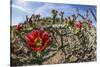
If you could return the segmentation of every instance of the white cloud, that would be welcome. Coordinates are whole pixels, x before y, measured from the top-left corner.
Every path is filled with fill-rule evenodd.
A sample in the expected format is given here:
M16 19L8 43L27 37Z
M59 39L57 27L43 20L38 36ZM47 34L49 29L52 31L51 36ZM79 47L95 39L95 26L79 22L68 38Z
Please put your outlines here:
M45 14L49 14L47 13L51 11L49 10L55 9L59 11L60 13L60 11L64 11L66 14L70 14L75 13L75 11L76 9L69 5L66 6L62 5L60 6L56 4L47 3L42 6L36 9L37 10L33 13L38 14L40 14L44 16Z
M13 5L13 3L11 7L14 8L19 9L19 10L24 12L27 13L33 13L28 9L26 9L17 5Z
M50 4L44 4L44 5L36 9L35 14L39 14L43 15L48 12L45 11L49 11L48 10L53 8L54 6Z

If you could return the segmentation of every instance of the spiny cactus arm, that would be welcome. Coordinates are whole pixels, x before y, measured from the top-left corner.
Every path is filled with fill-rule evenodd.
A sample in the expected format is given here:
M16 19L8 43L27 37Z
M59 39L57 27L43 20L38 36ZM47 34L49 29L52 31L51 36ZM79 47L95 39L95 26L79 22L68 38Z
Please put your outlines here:
M27 23L29 19L27 15L26 16L26 21Z
M95 20L96 22L97 20L95 15L89 6L89 10Z
M87 19L89 16L89 10L87 8L85 16Z
M78 15L83 19L85 19L85 17L80 14Z
M79 13L79 9L77 7L76 9L77 15L77 19L79 15L82 19L84 19L86 18Z

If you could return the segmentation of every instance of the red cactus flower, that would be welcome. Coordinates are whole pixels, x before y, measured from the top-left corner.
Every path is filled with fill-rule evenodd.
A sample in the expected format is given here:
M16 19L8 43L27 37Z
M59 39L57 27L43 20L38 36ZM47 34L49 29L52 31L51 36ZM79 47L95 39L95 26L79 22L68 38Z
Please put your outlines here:
M82 22L80 21L75 23L75 28L80 29L81 29L82 25Z
M22 25L21 24L17 24L19 25L16 25L16 31L18 34L21 30L22 29Z
M26 41L28 46L29 47L33 50L36 51L40 51L44 50L50 41L49 34L45 31L42 29L38 30L34 30L30 33L25 36Z
M92 25L92 21L90 19L88 22L88 25L91 29Z

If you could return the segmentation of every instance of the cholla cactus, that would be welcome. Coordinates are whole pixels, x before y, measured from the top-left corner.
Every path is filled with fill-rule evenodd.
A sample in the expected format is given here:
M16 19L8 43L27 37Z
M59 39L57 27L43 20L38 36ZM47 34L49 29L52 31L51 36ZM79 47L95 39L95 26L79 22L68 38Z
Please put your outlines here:
M39 22L40 20L40 14L37 14L35 17L36 22Z
M93 52L90 48L92 44L97 44L96 43L96 29L97 28L93 27L92 22L91 20L85 20L84 18L88 17L88 13L87 11L86 17L80 14L78 8L77 11L77 15L84 19L82 21L79 17L79 20L78 21L76 14L74 14L65 18L62 16L64 16L64 12L61 12L59 13L60 17L61 18L57 17L58 11L54 9L53 11L52 9L52 17L44 17L40 18L40 14L32 14L31 17L26 16L26 19L24 24L19 24L15 26L11 26L11 48L13 52L11 54L11 61L15 61L10 64L15 65L21 65L32 64L36 65L52 63L61 63L77 62L94 60L95 58L92 59L92 54L94 55L94 49L95 46L93 45ZM85 55L89 54L89 55L85 61L84 59ZM58 61L54 61L55 57L57 60ZM59 22L60 20L61 24L55 22ZM62 24L62 22L64 23L65 21L65 24ZM52 25L52 21L53 19L53 23ZM72 58L74 57L75 59ZM76 20L77 18L77 22ZM80 19L81 21L79 21ZM92 42L93 39L93 43ZM92 51L93 53L91 53ZM62 53L62 57L61 55ZM87 46L88 45L90 46ZM53 61L55 62L52 62ZM19 64L20 63L22 64Z
M35 15L33 13L32 15L31 18L32 16L32 21L34 21L35 17Z
M29 21L28 21L31 26L32 22L32 15L29 19Z
M53 8L52 13L53 19L52 17L53 21L53 25L55 22L58 11L54 9Z
M63 18L64 12L60 12L60 14L59 15L61 16L61 20L60 18L62 24L63 20Z
M27 15L26 16L26 22L28 22L28 18L29 19Z
M72 17L72 21L74 22L77 18L75 14L73 14Z
M73 14L72 16L68 16L66 24L67 28L71 29L70 30L74 27L74 23L76 18Z
M89 15L89 11L87 10L86 9L85 18L88 19Z
M92 21L90 20L88 20L88 27L91 28L92 26Z

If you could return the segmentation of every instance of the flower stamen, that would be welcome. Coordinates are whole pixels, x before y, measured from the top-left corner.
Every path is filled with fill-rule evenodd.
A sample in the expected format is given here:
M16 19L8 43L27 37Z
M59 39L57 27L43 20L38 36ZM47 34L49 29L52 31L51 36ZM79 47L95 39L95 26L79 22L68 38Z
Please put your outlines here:
M40 37L37 37L34 41L36 45L34 45L38 47L42 46L43 41L42 40Z

